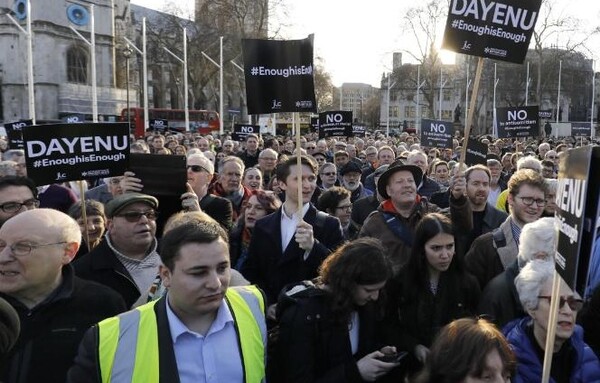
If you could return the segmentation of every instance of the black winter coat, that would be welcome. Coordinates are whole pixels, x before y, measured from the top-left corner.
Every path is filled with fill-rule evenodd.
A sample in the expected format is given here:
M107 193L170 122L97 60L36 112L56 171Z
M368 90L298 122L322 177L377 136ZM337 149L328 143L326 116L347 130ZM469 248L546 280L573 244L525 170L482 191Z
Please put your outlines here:
M469 274L456 272L451 269L441 274L439 280L437 294L433 295L428 286L420 285L415 279L415 272L404 267L396 277L389 281L387 289L389 302L386 317L387 323L386 327L389 335L399 350L405 350L413 353L416 346L420 344L429 348L435 336L441 328L453 320L474 315L478 304L481 293L479 286L475 278Z
M17 310L21 323L21 333L15 346L8 357L6 366L0 366L0 381L7 383L15 383L64 382L68 371L77 353L78 346L85 332L93 325L102 320L116 315L126 310L124 301L118 294L109 288L96 283L75 277L72 269L69 264L63 268L63 282L46 300L30 310L18 301L4 294L0 294L5 299Z
M268 361L277 363L284 375L280 382L291 383L344 383L363 382L356 363L359 359L372 352L380 349L383 345L378 340L375 304L370 303L359 309L359 341L357 354L352 355L347 323L338 323L334 321L328 294L322 294L301 299L282 313L280 324L280 337L276 354L277 361Z
M485 288L482 295L478 310L478 314L488 315L495 324L501 329L508 323L515 319L523 317L527 315L520 302L514 281L519 272L518 262L516 259L505 271L492 279Z

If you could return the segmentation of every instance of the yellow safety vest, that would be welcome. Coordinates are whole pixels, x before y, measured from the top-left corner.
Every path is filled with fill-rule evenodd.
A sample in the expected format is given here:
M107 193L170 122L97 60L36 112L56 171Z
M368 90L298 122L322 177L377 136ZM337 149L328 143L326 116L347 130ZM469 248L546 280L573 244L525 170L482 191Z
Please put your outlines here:
M130 311L105 320L98 324L99 333L98 352L102 383L119 383L123 382L132 383L159 383L159 358L157 321L154 308L157 301L153 301ZM256 286L228 287L225 298L234 317L235 327L239 339L242 363L244 371L244 382L249 383L259 383L265 381L265 346L266 332L264 300L262 295Z

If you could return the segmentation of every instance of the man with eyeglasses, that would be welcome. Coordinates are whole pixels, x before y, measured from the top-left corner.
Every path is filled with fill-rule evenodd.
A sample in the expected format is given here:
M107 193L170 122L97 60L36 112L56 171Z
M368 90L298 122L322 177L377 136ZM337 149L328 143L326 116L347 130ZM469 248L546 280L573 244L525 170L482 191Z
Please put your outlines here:
M0 229L0 295L18 312L21 328L17 343L5 363L0 363L0 381L32 383L43 382L63 382L77 352L78 346L86 330L97 322L127 310L124 301L116 292L102 285L75 277L70 263L79 249L81 234L78 224L66 214L52 209L36 209L24 212L10 219Z
M262 171L263 175L263 183L265 186L269 184L272 177L274 173L275 168L277 164L278 154L276 151L270 148L268 148L261 151L258 158L258 168Z
M543 177L536 171L529 169L517 170L510 179L508 185L508 194L509 216L498 228L491 232L482 235L476 238L465 257L465 263L467 270L473 274L478 280L482 290L492 278L506 270L517 257L521 231L524 225L538 220L543 214L546 201L547 185Z
M6 176L0 178L0 227L9 219L25 211L38 208L40 204L37 198L37 189L32 180L26 177L14 176Z
M188 211L203 211L214 219L227 231L231 230L233 223L232 218L233 212L231 202L227 199L208 193L208 189L214 174L214 165L209 159L200 154L192 154L187 157L187 175L188 191L181 196L183 208Z
M148 290L158 273L160 258L157 252L156 227L158 201L154 196L132 192L128 192L115 198L107 204L105 210L108 220L106 238L93 250L73 263L78 276L85 279L92 280L112 288L120 294L128 307L132 307L140 297Z

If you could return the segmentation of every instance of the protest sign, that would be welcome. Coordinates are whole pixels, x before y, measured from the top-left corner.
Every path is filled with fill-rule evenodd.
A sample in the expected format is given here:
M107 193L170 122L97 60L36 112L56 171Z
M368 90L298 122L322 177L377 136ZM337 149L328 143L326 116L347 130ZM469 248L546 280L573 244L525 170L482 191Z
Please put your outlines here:
M234 130L232 133L232 139L236 141L240 141L244 142L249 134L254 134L258 135L260 131L260 125L238 124L234 124Z
M319 117L311 117L310 120L311 132L314 133L318 133L319 121Z
M366 135L366 126L362 125L353 125L352 128L352 135L355 137L365 137Z
M598 198L600 191L600 180L596 177L590 177L600 171L600 148L587 146L566 151L560 163L556 196L556 210L555 217L558 228L558 236L557 247L555 256L556 270L565 282L583 297L587 280L591 253L596 234L598 207Z
M442 44L442 48L469 55L494 59L516 63L520 63L524 61L539 13L542 0L532 0L525 2L518 0L499 0L495 1L471 0L451 0Z
M63 119L60 119L66 123L81 123L85 122L85 115L81 114L72 114L74 115L69 115L62 118Z
M141 192L155 196L170 196L179 198L182 194L186 192L187 172L186 167L186 158L183 156L168 156L156 154L138 153L131 153L128 170L134 172L137 178L142 179L143 188Z
M487 158L488 148L486 144L473 139L468 141L467 148L466 147L465 165L472 166L478 164L487 165Z
M496 123L498 131L498 138L539 137L539 110L538 106L524 106L522 107L513 107L497 108L496 113Z
M553 118L553 113L551 109L546 109L548 110L539 110L539 112L538 114L540 119L545 119L549 120Z
M149 122L149 128L152 130L163 132L167 130L169 126L168 120L164 119L150 119Z
M590 122L572 122L571 125L571 135L574 137L591 137L591 127Z
M286 41L276 40L242 39L243 45L244 67L248 114L291 112L317 112L314 88L313 69L313 34L307 38L302 40L290 40Z
M334 137L339 137L343 136L348 137L352 136L352 111L331 111L319 113L319 138Z
M10 123L5 124L4 126L7 136L9 149L24 149L24 145L23 141L22 130L24 127L32 125L32 120L21 120L21 121Z
M440 148L453 148L453 140L454 130L452 122L433 120L425 119L421 121L421 145L426 147L433 148L435 147Z
M91 178L116 176L124 173L129 157L129 131L127 123L82 123L75 128L69 124L57 124L37 126L27 126L22 129L25 148L25 156L28 177L32 178L38 185L42 185Z

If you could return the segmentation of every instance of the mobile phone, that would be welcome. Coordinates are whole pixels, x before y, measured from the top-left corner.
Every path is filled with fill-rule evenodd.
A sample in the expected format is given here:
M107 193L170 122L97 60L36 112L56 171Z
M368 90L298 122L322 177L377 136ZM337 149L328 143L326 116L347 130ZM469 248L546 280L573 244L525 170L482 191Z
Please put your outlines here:
M406 352L399 352L401 353L396 353L386 354L382 357L378 357L377 359L383 362L390 363L397 363L399 362L409 354Z

